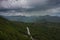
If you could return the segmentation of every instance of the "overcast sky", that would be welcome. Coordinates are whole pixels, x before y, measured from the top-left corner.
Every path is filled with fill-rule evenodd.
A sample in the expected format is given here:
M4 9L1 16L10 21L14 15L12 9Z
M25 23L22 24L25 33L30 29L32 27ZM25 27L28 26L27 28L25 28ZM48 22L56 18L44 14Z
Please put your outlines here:
M0 15L8 15L6 16L10 15L14 16L19 15L31 16L35 15L34 16L47 15L56 15L60 16L59 12L60 14L60 0L0 0ZM7 9L5 10L9 9L9 11L5 12L6 11L1 9ZM19 11L19 12L16 10L17 8ZM10 10L10 9L14 9L15 10Z

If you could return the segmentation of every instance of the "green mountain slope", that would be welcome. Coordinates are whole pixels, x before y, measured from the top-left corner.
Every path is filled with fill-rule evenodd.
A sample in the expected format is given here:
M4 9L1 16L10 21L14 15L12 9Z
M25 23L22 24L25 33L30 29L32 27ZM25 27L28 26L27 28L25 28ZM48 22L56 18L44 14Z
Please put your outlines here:
M60 23L55 23L57 22L53 23L51 22L37 23L29 23L19 22L15 22L9 21L5 19L2 17L0 17L0 40L30 40L30 38L28 36L26 30L27 32L26 27L28 26L30 30L32 37L36 40L60 40Z
M28 23L18 22L14 22L16 23L12 22L18 27L16 27L19 31L23 31L25 34L27 25L30 29L31 35L32 35L34 39L39 40L60 40L60 23L54 23L50 22L40 23Z
M2 17L0 17L0 40L29 40L28 37L27 37L23 34L18 31L12 24L11 22L7 20Z

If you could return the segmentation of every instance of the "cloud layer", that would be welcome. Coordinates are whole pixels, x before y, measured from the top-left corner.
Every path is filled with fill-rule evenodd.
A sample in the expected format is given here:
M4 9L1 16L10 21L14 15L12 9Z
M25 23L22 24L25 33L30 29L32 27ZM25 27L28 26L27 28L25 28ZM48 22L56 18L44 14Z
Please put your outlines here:
M12 16L16 16L16 15L25 15L25 16L56 15L60 13L60 0L0 0L0 15L9 15L10 16L12 15ZM1 9L9 9L9 11L6 12L3 12L4 10ZM15 9L15 10L10 10L10 9ZM1 10L2 10L2 13ZM17 9L17 10L16 10ZM19 10L19 11L18 10Z
M2 1L0 1L0 5L5 8L22 8L20 7L25 8L29 8L37 6L39 3L39 6L42 5L46 4L48 0L5 0L7 1L4 0Z

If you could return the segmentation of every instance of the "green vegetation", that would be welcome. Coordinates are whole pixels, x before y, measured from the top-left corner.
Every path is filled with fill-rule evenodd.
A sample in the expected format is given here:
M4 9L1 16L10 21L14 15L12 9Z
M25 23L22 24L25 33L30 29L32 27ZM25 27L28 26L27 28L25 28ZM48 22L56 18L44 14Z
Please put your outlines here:
M1 17L0 18L0 40L30 40L27 34L26 26L27 28L27 25L30 29L31 35L32 35L34 39L39 40L60 40L60 23L54 23L50 22L38 23L27 23L19 22L15 22L9 21Z
M1 17L0 18L0 40L29 40L27 36L21 33L13 26L11 22Z
M26 27L28 26L30 29L30 31L34 39L41 40L60 40L60 23L54 23L50 22L42 23L21 23L17 22L14 24L18 26L19 27L15 27L20 31L26 32Z

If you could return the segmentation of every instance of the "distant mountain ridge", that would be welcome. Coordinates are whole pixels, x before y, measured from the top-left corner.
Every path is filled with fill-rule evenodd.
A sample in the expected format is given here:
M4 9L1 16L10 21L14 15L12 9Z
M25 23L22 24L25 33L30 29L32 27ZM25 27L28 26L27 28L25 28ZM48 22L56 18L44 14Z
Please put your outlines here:
M24 16L5 16L5 18L7 18L9 20L14 21L27 22L41 22L45 21L50 22L60 22L60 17L56 16L51 16L47 15L45 16L32 16L28 17Z

